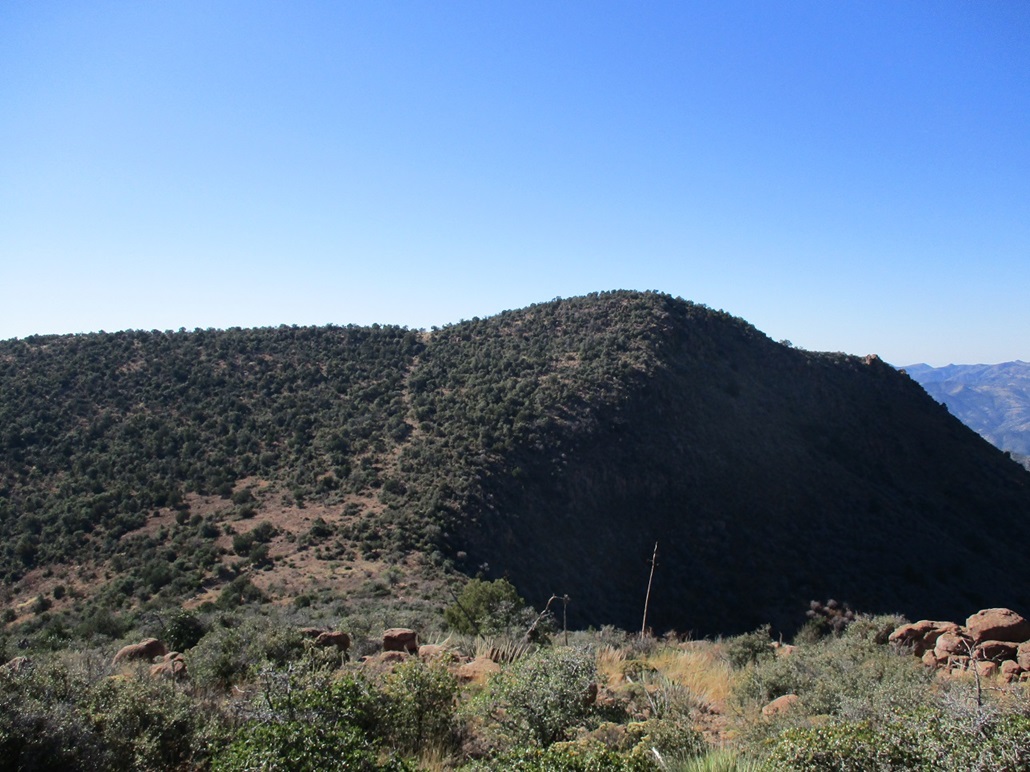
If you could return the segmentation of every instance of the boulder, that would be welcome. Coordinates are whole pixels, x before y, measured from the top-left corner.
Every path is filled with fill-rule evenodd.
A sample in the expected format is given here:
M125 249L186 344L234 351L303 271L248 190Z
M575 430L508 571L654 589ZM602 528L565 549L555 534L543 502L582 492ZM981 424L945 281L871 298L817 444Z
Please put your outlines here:
M1007 641L1003 641L987 640L980 643L975 650L974 655L977 660L999 662L1017 659L1019 644Z
M125 646L117 652L112 661L115 664L137 660L151 661L156 657L162 657L168 653L168 649L160 640L153 638L148 638L138 643Z
M762 708L762 712L764 716L774 716L787 712L798 702L799 698L797 694L787 694L773 700Z
M940 666L941 662L937 657L934 651L926 651L922 656L922 661L924 665L931 669L935 669Z
M997 675L999 671L999 666L997 663L990 661L980 661L971 665L969 669L976 667L978 673L981 678L988 678Z
M391 672L397 665L409 660L408 655L403 652L397 651L385 651L363 658L361 663L363 668L381 673Z
M418 636L415 630L404 628L391 628L384 631L383 638L383 651L389 651L406 652L412 654L417 654L419 649Z
M457 658L455 652L441 644L427 644L419 646L418 653L419 658L425 661L453 661Z
M963 656L968 656L973 648L973 643L968 637L956 632L945 632L938 637L933 648L933 652L938 660L947 660L949 657L958 655Z
M457 668L455 674L458 679L464 682L473 682L481 684L486 682L490 677L497 673L501 672L501 666L490 658L486 657L478 657L464 664Z
M980 611L968 618L966 625L970 635L975 643L988 640L1003 641L1022 643L1030 640L1030 623L1020 615L1010 609L1002 608L993 608Z
M351 644L351 640L349 634L345 632L335 631L324 631L314 638L314 646L323 647L335 647L342 653L346 654Z
M1024 671L1016 661L1011 660L1007 660L1001 663L1000 668L1002 678L1006 683L1010 683L1018 681L1020 676Z
M945 669L948 671L963 671L967 669L970 659L970 657L962 655L955 655L953 656L949 656L946 662L947 663Z
M1024 642L1019 645L1017 649L1017 662L1024 671L1030 671L1030 642Z
M933 649L938 638L945 633L958 634L961 628L953 622L925 620L903 625L895 629L889 636L889 642L898 647L911 646L916 656L921 656L928 650Z
M169 652L152 665L149 672L151 677L175 680L185 679L188 675L184 656L178 652Z
M27 657L23 656L16 656L0 667L0 671L15 674L28 670L32 664L31 660Z

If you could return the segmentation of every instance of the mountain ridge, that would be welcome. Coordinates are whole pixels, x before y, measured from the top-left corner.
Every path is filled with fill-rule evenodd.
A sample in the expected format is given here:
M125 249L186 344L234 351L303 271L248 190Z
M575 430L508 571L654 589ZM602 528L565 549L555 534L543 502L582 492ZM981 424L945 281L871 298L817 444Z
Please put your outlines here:
M379 326L54 336L0 343L0 538L0 574L9 597L23 607L49 570L98 604L161 605L240 596L246 582L280 602L323 600L352 604L402 604L423 614L461 576L507 577L536 605L554 594L571 596L569 623L639 625L648 562L656 540L661 545L649 620L656 628L730 633L771 622L785 629L800 622L809 599L837 597L865 610L953 616L974 605L1030 606L1030 577L1015 545L991 534L1016 529L1030 514L1030 486L1024 472L932 400L916 382L876 358L800 351L776 343L742 319L664 294L619 291L551 301L426 332ZM54 599L55 609L75 607L66 598ZM96 574L76 585L75 571Z

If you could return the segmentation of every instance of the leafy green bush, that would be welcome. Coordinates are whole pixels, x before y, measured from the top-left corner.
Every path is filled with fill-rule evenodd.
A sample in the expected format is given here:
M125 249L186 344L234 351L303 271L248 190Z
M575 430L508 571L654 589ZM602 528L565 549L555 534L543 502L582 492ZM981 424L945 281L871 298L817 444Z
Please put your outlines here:
M565 647L543 649L526 655L493 678L482 696L495 718L516 743L529 743L544 747L566 738L572 729L588 722L596 714L590 696L592 689L596 689L597 677L595 658L591 652Z
M412 657L383 678L383 692L388 705L382 712L391 746L404 753L417 756L430 747L437 749L450 749L456 745L456 701L458 686L456 678L442 665L426 664Z
M780 696L790 693L797 694L807 714L841 715L847 711L850 717L857 717L856 711L870 710L877 711L884 705L893 709L910 710L925 702L933 675L912 657L900 655L888 647L877 645L857 634L853 636L829 637L816 644L800 646L789 656L771 658L750 667L736 692L738 699L759 707Z
M767 762L770 770L795 770L799 772L825 772L830 769L844 772L859 771L916 769L921 767L923 759L916 749L916 738L900 723L893 727L891 741L869 721L835 723L812 728L795 728L785 731L778 739Z
M368 681L354 674L334 681L319 674L301 674L291 671L266 671L263 678L264 690L256 707L261 709L239 727L232 742L215 757L212 768L216 772L241 772L258 769L298 772L392 770L399 772L408 768L402 761L382 753L380 738L380 697Z
M976 709L968 702L964 708L950 709L942 705L922 707L908 713L882 714L873 719L854 721L836 721L820 727L796 727L783 732L776 740L768 760L768 768L775 770L840 770L844 772L872 770L921 769L960 772L975 770L982 772L1008 772L1025 769L1030 765L1030 718L1017 714L1000 714ZM977 714L978 718L970 722L972 714Z
M505 579L486 581L476 578L467 583L454 603L445 610L445 619L449 627L457 632L466 634L489 635L507 632L520 620L520 612L525 608L526 604L512 584Z
M170 650L182 652L195 646L207 632L207 628L197 615L183 608L174 613L162 631L162 639Z
M731 664L736 668L742 668L746 665L773 658L774 653L771 647L770 625L764 625L749 633L745 633L728 639L724 643L724 650Z
M265 666L284 667L301 659L305 652L304 640L298 630L290 626L258 618L240 621L228 615L191 649L189 661L190 672L195 683L201 686L226 690L233 684L250 678Z
M659 769L654 760L618 752L599 744L585 745L571 742L554 744L547 748L531 747L520 747L500 755L494 759L480 761L463 768L467 772L569 772L652 772Z
M102 769L106 763L107 753L102 738L85 712L78 710L78 699L89 689L89 682L72 674L63 666L37 665L30 670L19 673L0 671L0 762L6 769L21 770Z
M183 768L194 765L203 758L207 743L200 740L206 726L205 716L191 697L173 685L144 676L140 678L116 679L103 679L91 690L86 710L100 730L112 769L154 770Z

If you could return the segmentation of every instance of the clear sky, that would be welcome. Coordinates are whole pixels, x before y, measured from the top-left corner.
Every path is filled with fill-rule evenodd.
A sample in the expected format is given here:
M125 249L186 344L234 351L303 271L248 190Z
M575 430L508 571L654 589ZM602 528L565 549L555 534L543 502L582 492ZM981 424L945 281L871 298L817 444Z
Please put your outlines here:
M771 336L809 349L878 354L896 365L1030 361L1030 4L1023 0L807 2L420 1L403 2L4 0L0 14L0 338L84 331L375 322L428 327L600 289L656 289L741 316Z

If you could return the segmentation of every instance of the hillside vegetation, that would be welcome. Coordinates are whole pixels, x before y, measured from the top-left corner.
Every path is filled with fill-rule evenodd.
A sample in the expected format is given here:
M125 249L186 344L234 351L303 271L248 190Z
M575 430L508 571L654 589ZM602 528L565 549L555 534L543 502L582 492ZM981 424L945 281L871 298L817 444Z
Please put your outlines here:
M799 621L810 598L843 597L859 608L949 618L984 605L1030 606L1029 570L1013 535L1030 516L1030 476L942 409L914 382L873 357L810 353L777 344L741 319L659 293L612 292L554 301L424 332L386 326L107 333L0 341L0 570L10 624L46 624L108 611L210 602L230 606L266 598L296 604L365 603L439 617L447 586L463 576L506 577L537 607L553 594L569 595L569 624L638 626L654 541L660 548L650 621L657 628L731 633L769 622L786 629Z

